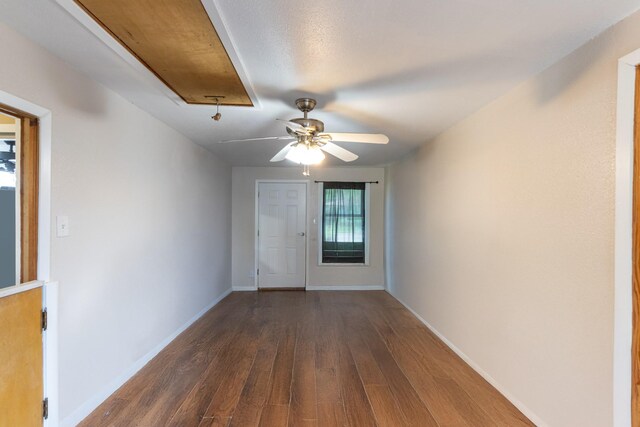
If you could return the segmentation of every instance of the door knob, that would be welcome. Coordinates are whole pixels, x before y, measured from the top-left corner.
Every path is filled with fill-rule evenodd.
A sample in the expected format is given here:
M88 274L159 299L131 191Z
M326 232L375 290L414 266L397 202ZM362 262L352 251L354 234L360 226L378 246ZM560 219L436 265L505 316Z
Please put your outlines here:
M299 232L298 235L301 236L305 236L305 233L303 232Z

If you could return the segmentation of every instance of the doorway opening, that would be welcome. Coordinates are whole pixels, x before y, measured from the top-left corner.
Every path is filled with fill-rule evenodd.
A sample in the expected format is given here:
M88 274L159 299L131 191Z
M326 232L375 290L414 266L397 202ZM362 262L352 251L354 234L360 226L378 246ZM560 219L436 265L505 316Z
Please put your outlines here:
M38 193L39 171L39 125L38 118L30 114L0 104L0 237L0 262L1 266L0 289L34 281L37 277L38 253Z
M43 331L46 327L43 305L43 283L38 281L38 234L39 168L39 121L37 116L0 104L0 325L0 356L4 362L0 366L0 382L8 386L0 389L0 418L10 425L40 425L48 415L48 402L44 397L44 346Z
M19 204L20 184L17 179L19 171L20 125L21 121L17 118L9 115L0 113L0 289L17 285L20 274L20 238L20 225Z

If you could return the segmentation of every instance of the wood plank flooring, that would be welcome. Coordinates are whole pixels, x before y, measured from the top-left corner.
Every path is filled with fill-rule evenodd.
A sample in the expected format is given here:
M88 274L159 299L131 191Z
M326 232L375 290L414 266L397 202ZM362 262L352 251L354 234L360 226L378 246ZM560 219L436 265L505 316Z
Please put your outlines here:
M252 292L232 293L179 336L157 356L82 422L80 426L320 426L434 426L438 427L529 426L534 425L496 390L467 365L398 302L385 292L295 292Z

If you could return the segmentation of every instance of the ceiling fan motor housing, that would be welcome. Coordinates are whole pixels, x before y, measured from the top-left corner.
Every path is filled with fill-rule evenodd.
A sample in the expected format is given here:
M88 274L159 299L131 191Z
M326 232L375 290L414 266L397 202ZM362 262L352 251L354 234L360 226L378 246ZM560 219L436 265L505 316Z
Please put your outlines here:
M324 123L321 121L316 119L308 118L308 113L314 109L317 103L315 99L309 98L300 98L295 101L295 103L298 109L304 113L304 117L292 119L289 121L299 124L304 127L314 136L320 133L324 132ZM299 138L300 134L287 127L287 132L292 136Z
M315 99L309 98L300 98L295 101L295 103L298 109L304 113L307 113L313 110L317 104Z
M296 118L289 121L299 124L304 127L314 135L324 132L324 123L320 120L309 118ZM287 132L292 136L297 137L300 135L288 127L287 126Z

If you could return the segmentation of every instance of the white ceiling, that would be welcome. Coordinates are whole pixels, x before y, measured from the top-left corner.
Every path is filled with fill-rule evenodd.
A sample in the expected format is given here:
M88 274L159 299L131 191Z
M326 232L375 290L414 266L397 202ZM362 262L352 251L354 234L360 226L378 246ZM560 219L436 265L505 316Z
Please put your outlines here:
M148 77L122 59L53 0L0 0L1 20L198 143L210 149L234 165L269 165L269 160L286 142L267 141L217 145L218 140L285 135L284 128L274 119L298 117L292 101L301 95L317 97L321 109L310 115L324 121L328 132L384 132L392 139L387 146L352 144L340 144L361 156L353 165L375 165L388 163L399 158L513 87L551 64L638 8L637 0L359 0L202 0L214 4L223 20L261 105L258 109L224 107L222 121L215 123L210 118L216 109L206 106L181 106L172 101L157 84L149 84Z

